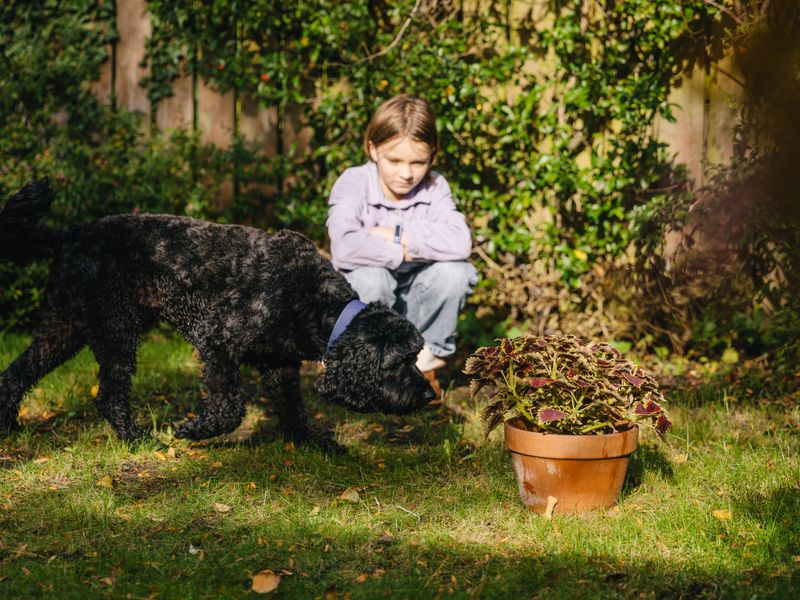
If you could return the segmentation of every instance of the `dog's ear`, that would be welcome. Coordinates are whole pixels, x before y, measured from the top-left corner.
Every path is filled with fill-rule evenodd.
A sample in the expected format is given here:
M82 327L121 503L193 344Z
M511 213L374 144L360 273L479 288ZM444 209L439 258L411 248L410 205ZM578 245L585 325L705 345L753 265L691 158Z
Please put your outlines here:
M397 364L412 355L416 356L422 348L424 341L420 333L412 323L392 309L381 304L376 304L376 313L381 316L380 322L374 324L375 329L379 336L374 340L376 347L382 356L382 364L385 369Z
M373 345L362 337L354 335L348 330L326 355L324 372L317 382L317 391L325 401L331 402L359 412L369 412L377 409L371 404L380 394L381 377L380 356Z

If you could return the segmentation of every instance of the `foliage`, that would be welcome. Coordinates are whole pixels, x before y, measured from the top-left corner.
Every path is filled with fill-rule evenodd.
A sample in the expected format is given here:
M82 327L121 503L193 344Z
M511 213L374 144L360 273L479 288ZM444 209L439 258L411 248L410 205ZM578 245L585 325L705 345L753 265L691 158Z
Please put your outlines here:
M31 178L47 174L57 183L55 221L62 223L127 210L169 211L257 225L300 229L324 246L327 191L345 168L365 161L360 143L367 120L381 101L401 91L426 96L437 111L442 150L435 166L447 177L475 233L476 259L484 276L473 300L494 325L533 331L568 331L627 338L675 331L673 345L680 349L688 320L661 313L652 319L633 313L640 304L619 291L632 285L653 297L667 277L663 234L679 225L689 206L684 172L675 166L652 132L654 117L672 118L667 96L700 32L718 22L724 12L701 0L626 0L610 5L593 0L562 0L532 7L522 15L507 2L482 3L479 10L458 1L406 0L391 3L311 1L290 4L268 0L175 3L155 0L146 3L153 30L146 43L144 86L151 102L151 137L145 137L141 116L97 102L87 83L96 80L110 44L116 40L113 3L71 2L4 3L0 39L10 75L3 81L0 117L0 192L9 193ZM265 151L244 139L236 120L230 149L202 148L199 131L158 133L153 116L179 76L187 75L235 98L239 111L245 102L275 109L277 145ZM234 202L221 202L223 180L233 179Z
M485 435L502 422L508 413L521 417L535 430L565 434L611 433L629 428L633 424L643 423L651 426L662 436L672 425L660 404L663 398L654 379L631 362L623 358L619 351L605 342L586 342L572 335L562 336L523 336L512 339L501 339L499 345L479 348L467 361L464 372L472 377L470 392L473 397L483 388L488 388L487 397L492 401L481 413Z
M436 110L442 138L438 167L450 181L460 208L469 215L486 268L483 301L496 303L501 313L515 310L503 293L492 293L498 283L491 262L511 271L533 263L573 290L580 310L591 300L584 278L596 264L607 265L624 259L639 230L632 226L638 208L669 202L674 171L663 145L654 139L651 125L656 115L672 117L667 95L681 64L680 48L688 36L716 14L702 2L663 2L628 0L611 7L581 0L558 2L510 20L504 3L494 2L474 12L455 2L404 1L391 3L309 1L294 6L263 0L200 5L153 1L147 4L155 22L147 57L153 71L145 83L154 102L163 97L181 70L199 75L222 92L231 91L277 108L279 129L285 118L300 114L310 134L310 149L287 149L279 138L279 154L260 172L278 194L274 197L276 218L281 224L302 227L322 242L326 193L343 169L364 160L360 142L369 117L382 99L403 91L430 98ZM524 299L536 296L521 289Z
M164 135L145 136L140 115L99 102L86 83L98 78L101 66L108 58L107 45L115 40L113 4L74 0L66 3L46 2L5 2L0 9L0 54L4 60L5 74L0 83L0 196L3 200L30 180L49 175L54 187L53 224L61 226L108 214L133 211L162 212L207 216L217 189L230 165L215 162L213 149L200 146L197 136L180 130ZM40 297L47 270L41 264L22 269L5 264L0 269L0 328L28 326Z
M722 2L723 27L713 34L714 43L731 55L741 76L742 94L738 109L739 119L735 131L735 154L731 161L708 171L705 185L690 198L666 204L653 203L640 209L636 219L640 232L636 233L639 266L634 274L638 287L653 301L636 306L636 322L645 323L646 329L667 331L674 348L712 354L731 346L752 355L766 352L773 354L800 334L800 213L796 199L796 174L800 168L800 119L796 108L800 99L800 26L793 3L756 0L748 3ZM672 249L668 269L662 231L667 228L679 232L680 245Z

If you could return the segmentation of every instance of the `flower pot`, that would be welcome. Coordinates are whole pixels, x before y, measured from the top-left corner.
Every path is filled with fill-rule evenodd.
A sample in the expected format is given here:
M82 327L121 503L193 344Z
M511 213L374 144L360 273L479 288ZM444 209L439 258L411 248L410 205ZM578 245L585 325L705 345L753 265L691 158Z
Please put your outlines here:
M521 500L529 509L545 514L550 496L557 500L554 513L583 513L594 509L613 506L617 502L624 480L630 456L638 446L638 428L634 426L626 431L603 435L565 435L527 431L521 418L506 420L504 428L506 445L511 452Z

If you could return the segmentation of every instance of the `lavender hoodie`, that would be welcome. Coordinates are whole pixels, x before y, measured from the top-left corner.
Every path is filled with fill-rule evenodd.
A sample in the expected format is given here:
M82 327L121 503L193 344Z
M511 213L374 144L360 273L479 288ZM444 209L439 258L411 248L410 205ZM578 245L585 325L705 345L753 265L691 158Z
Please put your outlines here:
M455 206L449 185L444 177L434 171L403 199L394 202L385 198L380 186L376 163L370 161L363 165L347 169L338 179L331 190L327 223L331 243L332 261L335 269L348 271L365 265L395 269L403 262L403 250L401 245L368 233L369 228L377 226L393 227L398 223L402 225L408 241L409 253L415 259L431 261L462 261L467 259L471 251L471 235L465 219Z

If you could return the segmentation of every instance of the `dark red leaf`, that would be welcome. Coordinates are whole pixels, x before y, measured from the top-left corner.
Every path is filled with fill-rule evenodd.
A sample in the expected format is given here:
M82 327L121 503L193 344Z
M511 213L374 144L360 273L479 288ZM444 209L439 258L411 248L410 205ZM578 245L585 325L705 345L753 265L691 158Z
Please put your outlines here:
M538 412L539 421L543 423L548 423L558 421L566 417L568 415L561 411L553 409L543 409Z
M653 401L648 401L646 404L641 402L637 403L634 409L635 414L642 415L654 415L663 412L663 410L658 404Z
M623 373L623 377L630 383L634 386L638 388L644 383L644 379L635 376L627 373Z
M555 382L556 380L551 378L543 377L539 378L535 377L527 380L529 385L534 388L544 387L549 385Z
M669 428L671 427L672 423L666 416L662 414L658 418L655 425L655 428L658 433L662 435L666 433Z

